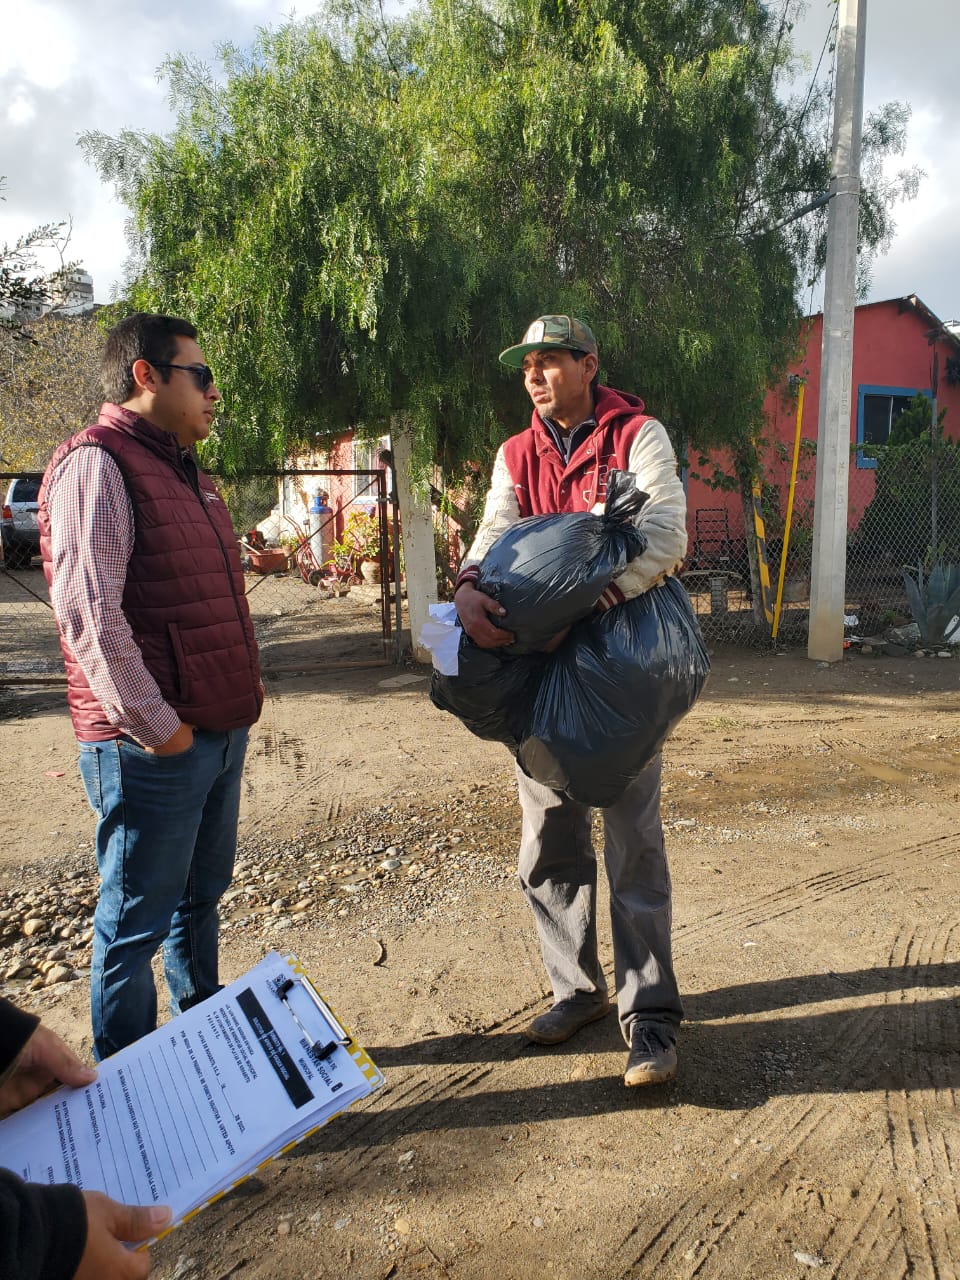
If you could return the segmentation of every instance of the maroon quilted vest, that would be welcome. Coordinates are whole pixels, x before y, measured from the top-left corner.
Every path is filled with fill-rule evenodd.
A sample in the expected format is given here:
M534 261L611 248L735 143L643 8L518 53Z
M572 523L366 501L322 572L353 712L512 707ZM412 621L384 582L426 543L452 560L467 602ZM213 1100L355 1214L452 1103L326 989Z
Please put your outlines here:
M185 722L207 730L223 730L252 725L259 717L262 701L258 655L246 598L236 539L228 512L212 481L196 468L191 455L183 453L175 437L120 406L104 403L96 425L74 435L57 449L48 466L39 496L39 522L44 573L52 581L50 526L46 500L47 480L76 447L105 448L115 460L126 484L134 513L135 537L121 605L146 666L163 696ZM60 636L68 676L68 703L76 736L85 742L116 738L121 731L108 720L69 647Z

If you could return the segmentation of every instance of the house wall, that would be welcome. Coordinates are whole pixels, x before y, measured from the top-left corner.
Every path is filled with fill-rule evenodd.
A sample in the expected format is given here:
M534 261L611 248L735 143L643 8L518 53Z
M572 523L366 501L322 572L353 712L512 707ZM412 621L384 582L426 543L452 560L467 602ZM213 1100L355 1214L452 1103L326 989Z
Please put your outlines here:
M960 434L960 386L949 386L945 374L947 360L958 356L958 343L942 336L934 345L926 337L936 325L935 320L896 299L855 308L850 432L851 446L857 442L863 388L890 388L902 393L930 390L934 349L939 355L938 409L947 409L943 431L953 439ZM795 431L796 403L785 380L769 392L765 403L766 437L782 447L769 446L764 457L765 478L780 490L782 511L786 506ZM787 372L805 378L801 440L815 443L819 412L822 315L816 315L807 323L803 353ZM691 550L697 535L697 510L720 509L726 512L732 537L744 538L744 524L739 494L712 490L703 480L687 476L688 522ZM874 466L856 453L850 459L848 527L855 530L874 493ZM802 512L811 518L815 486L815 455L801 451L794 505L794 522ZM719 451L710 455L711 462L732 475L729 456ZM693 464L690 471L709 472ZM772 529L767 536L777 536L780 530Z

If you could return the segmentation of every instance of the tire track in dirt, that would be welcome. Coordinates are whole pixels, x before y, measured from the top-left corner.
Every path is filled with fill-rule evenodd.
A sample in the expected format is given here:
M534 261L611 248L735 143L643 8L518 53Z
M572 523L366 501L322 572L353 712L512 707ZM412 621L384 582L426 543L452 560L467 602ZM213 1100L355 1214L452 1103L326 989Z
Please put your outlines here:
M854 1202L857 1207L825 1239L823 1249L826 1256L833 1258L824 1278L842 1275L845 1280L851 1280L867 1271L895 1280L908 1274L909 1263L899 1228L898 1202L890 1199L890 1186L880 1181L865 1182Z
M645 1265L676 1260L678 1251L692 1243L695 1226L709 1205L717 1221L713 1244L725 1239L775 1179L783 1177L792 1158L825 1126L830 1127L831 1102L798 1097L781 1098L733 1125L728 1134L733 1153L721 1162L716 1181L728 1181L723 1200L727 1211L719 1216L715 1183L707 1197L701 1188L680 1204L649 1240L645 1238L636 1257L611 1273L629 1276L641 1257ZM451 1105L496 1075L499 1064L487 1063L438 1078L435 1068L421 1067L381 1099L388 1106L372 1105L356 1116L348 1134L342 1127L340 1151L328 1150L327 1155L356 1171L377 1160L379 1148L396 1138L436 1126L435 1111ZM892 874L882 865L904 854L889 852L841 873L819 873L778 891L759 895L736 913L737 923L726 923L725 933L741 927L744 919L757 923L790 912L814 908L827 897L862 887ZM872 1008L856 1011L837 1030L826 1056L831 1063L842 1057L845 1069L833 1073L854 1085L860 1064L870 1060L879 1010ZM520 1031L539 1001L535 1000L478 1032L478 1036L505 1035ZM469 1054L475 1035L456 1037L443 1057L455 1060ZM515 1045L502 1045L498 1062L510 1062L526 1050L519 1037ZM652 1260L647 1254L656 1240L660 1246ZM826 1153L835 1140L833 1134L822 1144ZM745 1207L744 1187L755 1189ZM918 847L943 844L942 840L924 841ZM866 873L871 865L878 868L873 875ZM711 937L717 938L717 928L710 928Z
M290 733L283 726L283 695L274 694L265 703L264 718L253 733L244 776L244 789L251 808L261 815L250 819L246 830L254 831L275 826L287 807L302 807L304 793L310 794L317 802L316 817L323 822L334 822L340 818L344 809L346 772L321 752L308 751L303 739ZM270 804L256 804L257 794L262 788L270 797Z
M841 873L822 873L760 895L752 901L728 910L721 908L694 922L681 923L674 928L674 945L691 950L711 943L722 937L760 926L810 908L835 897L893 878L893 870L879 870L869 875L864 868L855 868Z
M826 1121L828 1116L808 1101L795 1099L774 1126L751 1122L734 1125L738 1138L749 1147L735 1147L736 1155L720 1156L710 1180L700 1182L667 1216L658 1221L647 1218L634 1224L608 1263L609 1274L624 1278L657 1274L659 1268L668 1268L671 1276L700 1276L723 1244L730 1248L728 1239L756 1206L761 1194L778 1176L782 1177L792 1158ZM749 1274L748 1270L738 1271L734 1257L725 1251L723 1264L726 1275ZM751 1153L751 1148L770 1150L773 1139L779 1143L776 1155L766 1159Z
M623 1278L654 1274L657 1268L670 1266L673 1277L701 1276L710 1259L747 1216L758 1232L774 1233L780 1216L767 1202L772 1186L791 1183L791 1166L805 1147L819 1145L826 1156L842 1136L833 1116L834 1102L830 1096L793 1095L772 1097L766 1105L732 1121L723 1137L722 1147L728 1154L720 1156L710 1179L702 1181L660 1222L641 1220L626 1235L611 1262L611 1273ZM830 1065L841 1059L847 1067L847 1081L839 1071L834 1091L840 1091L856 1077L857 1065L868 1058L875 1040L877 1009L864 1009L853 1015L854 1026L839 1027L824 1055ZM726 1251L723 1256L724 1274L736 1275L737 1258ZM752 1241L744 1250L743 1262L747 1264L754 1251ZM738 1274L750 1274L748 1265Z
M839 1021L831 1040L819 1050L820 1069L831 1079L831 1094L811 1097L807 1093L779 1096L727 1123L711 1173L660 1218L650 1204L603 1264L603 1274L624 1279L664 1272L686 1280L709 1275L729 1276L741 1260L746 1275L755 1242L741 1238L745 1220L762 1232L773 1233L778 1220L770 1189L789 1185L796 1158L825 1168L855 1122L849 1111L838 1110L834 1093L862 1088L873 1061L883 1009L917 1002L919 995L890 990L879 1005L856 1009ZM907 1092L888 1095L889 1139L897 1164L898 1188L879 1180L871 1164L854 1190L856 1215L825 1234L819 1247L831 1254L828 1275L855 1277L866 1267L876 1274L907 1275L918 1259L933 1259L938 1267L952 1267L957 1239L947 1220L957 1214L957 1198L950 1185L956 1161L943 1135L928 1132L921 1109ZM432 1129L455 1127L472 1093L502 1078L503 1069L528 1049L517 1033L541 1002L539 996L488 1026L451 1038L433 1061L416 1067L372 1102L340 1118L336 1128L310 1140L304 1155L322 1154L330 1176L354 1183L372 1172L389 1144ZM816 907L825 900L882 881L917 854L951 856L960 845L955 837L934 837L904 850L887 851L840 872L819 873L753 898L729 913L717 912L677 932L678 953L739 929ZM926 941L911 934L895 940L888 953L889 966L941 962L949 952L952 934ZM905 1209L899 1184L929 1167L937 1169L937 1194L947 1207L936 1215ZM446 1063L466 1063L478 1051L484 1054L482 1062L438 1071ZM485 1038L504 1037L492 1060ZM920 1159L914 1133L922 1128L925 1155ZM918 1049L916 1032L905 1056L914 1057ZM953 1088L944 1091L944 1105L953 1105ZM721 1245L724 1272L715 1271ZM934 1018L936 1011L922 1010L925 1021Z
M945 857L960 852L960 837L949 834L923 840L904 849L889 850L866 859L857 865L834 871L818 872L775 889L763 892L737 906L729 908L722 906L697 920L678 924L674 930L674 947L688 950L744 930L760 926L870 885L902 877L903 866L914 856L934 854Z
M925 1272L939 1278L954 1277L960 1238L954 1172L956 1161L942 1135L931 1131L923 1104L923 1093L932 1091L940 1095L951 1114L955 1104L955 1088L938 1089L922 1046L925 1037L946 1032L946 1043L956 1044L956 1005L954 999L937 1002L922 999L927 988L922 985L882 993L886 1009L901 1013L891 1030L899 1046L898 1067L900 1075L926 1074L928 1088L885 1090L886 1138L895 1182L869 1177L858 1190L858 1211L827 1233L820 1250L830 1264L823 1277L853 1280L863 1274L906 1277ZM956 930L951 926L928 939L911 932L897 936L888 954L889 968L935 966L949 957Z
M772 1233L780 1219L774 1189L790 1187L791 1167L801 1155L807 1164L824 1168L856 1122L849 1112L837 1112L835 1097L797 1096L779 1097L727 1124L709 1180L676 1203L663 1219L655 1220L649 1207L609 1258L604 1274L626 1277L655 1275L661 1267L667 1275L690 1278L714 1275L721 1247L725 1278L742 1262L741 1274L749 1275L755 1240L743 1238L746 1221L762 1233ZM933 1260L933 1276L946 1276L955 1260L957 1201L952 1182L956 1162L946 1135L930 1132L909 1091L888 1093L890 1146L895 1154L897 1182L937 1175L929 1194L942 1203L910 1214L898 1207L902 1196L870 1166L851 1191L850 1212L815 1245L828 1261L825 1276L914 1275L919 1262ZM326 1168L334 1176L355 1180L375 1170L389 1144L431 1129L453 1126L469 1095L502 1079L502 1069L527 1050L522 1041L500 1043L497 1057L438 1075L437 1065L466 1060L489 1037L518 1033L540 1001L534 1000L474 1033L451 1038L432 1064L419 1066L370 1105L341 1118L332 1145L320 1138ZM852 1010L819 1053L822 1074L831 1080L832 1093L859 1090L870 1077L884 1010L919 1004L928 988L892 989L893 978L879 1005ZM910 932L897 936L887 952L888 969L935 967L952 954L953 929L928 940ZM954 1005L945 1028L941 1010L922 1005L921 1031L900 1039L912 1070L925 1038L957 1044ZM763 907L783 898L780 891L744 905L752 919L765 919ZM947 857L953 850L948 841L938 838L916 844L914 851L932 849ZM851 877L814 877L799 885L836 883L844 893ZM942 1088L943 1106L954 1106L955 1090ZM873 882L860 868L853 871L858 884ZM791 910L820 901L806 894ZM876 865L899 852L868 860Z
M398 1085L388 1084L375 1095L336 1118L335 1128L324 1127L286 1154L292 1159L322 1156L325 1177L341 1185L360 1186L368 1175L376 1173L382 1163L384 1149L394 1141L432 1127L430 1117L437 1109L465 1096L495 1074L500 1062L516 1060L527 1048L519 1037L493 1065L487 1061L455 1071L445 1071L437 1081L437 1065L457 1060L461 1046L467 1050L486 1034L519 1031L541 1000L535 1000L525 1008L477 1032L454 1037L435 1062L414 1071ZM245 1201L231 1197L219 1202L220 1218L216 1226L224 1245L221 1258L227 1263L243 1249L242 1243L232 1244L231 1234L251 1213ZM281 1177L291 1167L278 1161L257 1170L264 1182ZM278 1192L272 1189L265 1200L258 1197L258 1207L276 1201Z
M607 1274L627 1277L652 1274L661 1265L680 1277L701 1276L712 1252L723 1244L725 1266L738 1253L737 1228L746 1219L772 1232L777 1222L769 1204L770 1188L790 1181L792 1164L803 1152L808 1160L825 1165L853 1122L848 1112L837 1114L833 1093L859 1089L873 1059L883 1004L853 1010L836 1028L831 1040L820 1049L821 1069L832 1080L831 1094L779 1096L728 1125L722 1145L730 1153L721 1157L709 1182L698 1186L658 1222L647 1212L642 1223L635 1224L610 1258ZM487 1083L496 1080L502 1068L528 1050L521 1038L499 1045L497 1058L438 1075L437 1065L464 1060L487 1037L518 1033L541 1001L536 999L474 1033L454 1037L433 1063L418 1067L378 1100L344 1118L323 1156L332 1169L355 1178L380 1160L383 1147L410 1134L454 1123L459 1103ZM814 909L825 900L884 880L894 873L887 865L924 852L948 856L959 847L956 839L938 837L916 843L910 850L887 851L842 872L819 873L753 899L730 913L717 913L678 933L678 951L685 950L692 933L697 946L707 929L711 938L788 914ZM845 1268L857 1256L874 1266L879 1256L891 1259L898 1246L890 1234L895 1209L889 1205L890 1188L873 1178L854 1189L864 1224L841 1242L844 1276L858 1274ZM919 942L911 935L890 947L888 965L919 963ZM942 960L949 950L949 938L927 945L928 964ZM941 1255L947 1247L944 1239L930 1243L931 1254ZM901 992L884 992L884 1003L903 998ZM943 1156L940 1165L948 1176L953 1164ZM893 1131L900 1136L904 1123L898 1118ZM744 1264L751 1254L745 1243Z
M790 1183L792 1164L800 1157L824 1167L852 1124L849 1112L837 1113L833 1097L778 1097L728 1125L718 1148L724 1149L708 1185L699 1185L659 1223L646 1213L643 1224L636 1224L611 1260L610 1275L650 1275L661 1265L677 1276L700 1276L711 1253L724 1244L724 1265L731 1266L732 1254L743 1253L748 1264L751 1245L737 1243L737 1229L745 1220L773 1232L778 1220L769 1203L772 1188ZM357 1120L338 1159L346 1169L371 1165L385 1142L438 1125L437 1110L453 1111L456 1101L498 1077L498 1065L484 1064L435 1080L435 1070L420 1068L384 1098L389 1108L373 1107ZM825 900L893 876L886 864L932 850L945 857L956 850L956 842L939 837L920 842L910 851L889 851L841 873L821 873L749 901L725 923L721 915L698 923L716 941L719 932L727 932L801 910L813 910ZM883 1004L856 1009L838 1023L831 1040L819 1050L820 1070L832 1080L832 1092L860 1089L873 1064ZM896 1239L890 1240L889 1189L865 1183L854 1189L860 1206L872 1204L863 1230L873 1230L874 1242L865 1253L863 1232L853 1236L843 1252L860 1251L871 1263L896 1251ZM483 1029L481 1036L517 1032L538 1002L534 1002ZM892 946L888 963L915 964L915 940ZM475 1036L458 1037L445 1055L455 1060L468 1053ZM929 965L947 954L948 941L929 944ZM500 1052L500 1062L515 1059L525 1048L521 1042ZM897 998L897 992L884 992L884 1003ZM946 1245L935 1241L931 1246L939 1254ZM681 931L680 948L685 948L686 936ZM358 1151L370 1139L371 1147Z
M948 1053L956 1054L958 1024L956 999L924 1000L920 1018L911 1015L911 1007L918 1004L923 987L902 990L887 996L901 1014L898 1024L901 1065L916 1064L924 1080L921 1088L886 1091L889 1142L894 1168L905 1184L918 1190L915 1200L899 1199L898 1208L901 1232L910 1262L930 1261L936 1276L956 1276L960 1245L957 1227L960 1216L956 1186L958 1152L949 1134L932 1129L925 1101L934 1101L948 1116L956 1114L956 1091L943 1071L937 1071L939 1045L948 1046ZM936 966L949 955L956 931L953 927L928 940L911 935L891 958L905 965Z
M648 1276L665 1267L679 1280L709 1275L748 1274L756 1242L736 1240L737 1228L747 1220L756 1234L772 1236L783 1216L769 1198L778 1181L789 1186L792 1164L802 1153L808 1166L827 1167L832 1154L843 1148L856 1122L849 1110L839 1110L831 1094L862 1088L875 1058L878 1026L891 1008L905 1011L894 1030L901 1047L898 1066L901 1075L927 1069L918 1029L956 1045L956 1002L923 1000L924 986L883 992L883 1004L859 1010L841 1024L819 1055L833 1082L831 1093L810 1099L777 1097L731 1126L722 1144L734 1152L720 1159L709 1182L689 1195L661 1222L640 1221L620 1245L616 1274L622 1278ZM955 1187L956 1155L944 1134L932 1133L917 1090L885 1090L887 1142L896 1181L878 1179L873 1161L849 1191L856 1215L844 1217L813 1246L828 1267L821 1274L851 1280L862 1274L911 1277L930 1265L933 1277L954 1277L960 1238L958 1199ZM912 932L897 936L887 956L890 969L941 964L950 953L955 931L952 927L924 940ZM952 1114L956 1091L952 1086L940 1090L945 1108ZM776 1152L776 1158L758 1159L756 1149ZM910 1007L922 1003L919 1022ZM911 1193L923 1185L923 1200ZM720 1245L725 1249L717 1271Z
M395 1138L435 1127L430 1116L431 1109L448 1106L459 1096L465 1095L491 1076L505 1063L513 1062L529 1049L518 1034L541 1003L539 999L503 1019L476 1031L452 1037L448 1045L438 1053L434 1061L415 1070L398 1085L390 1085L365 1107L354 1109L352 1131L342 1150L331 1149L330 1156L339 1155L348 1168L362 1168L380 1158L377 1151ZM496 1061L492 1063L487 1059L456 1071L447 1070L437 1080L437 1067L469 1057L472 1050L489 1035L509 1037L514 1034L517 1040L501 1045ZM369 1133L372 1137L371 1145L359 1152Z

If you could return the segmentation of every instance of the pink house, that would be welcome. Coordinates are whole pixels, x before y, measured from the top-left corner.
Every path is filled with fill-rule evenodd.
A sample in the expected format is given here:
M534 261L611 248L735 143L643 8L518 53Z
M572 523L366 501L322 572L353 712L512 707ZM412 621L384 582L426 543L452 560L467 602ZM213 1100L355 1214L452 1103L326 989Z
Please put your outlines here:
M953 438L960 436L960 337L935 316L916 295L857 306L855 313L850 427L849 528L855 530L873 496L876 462L854 446L885 444L892 424L919 391L935 400L938 411L947 409L943 432ZM823 313L804 321L801 356L793 363L782 383L769 391L765 404L767 446L763 458L765 480L779 490L783 510L789 485L796 418L796 387L789 375L805 379L801 437L807 444L801 451L794 505L794 524L812 519L816 460L810 445L817 440ZM742 547L745 537L743 512L738 494L714 489L693 473L707 470L693 465L686 477L691 560L707 560L724 535ZM710 460L732 475L729 459L717 452ZM779 529L767 531L777 538Z

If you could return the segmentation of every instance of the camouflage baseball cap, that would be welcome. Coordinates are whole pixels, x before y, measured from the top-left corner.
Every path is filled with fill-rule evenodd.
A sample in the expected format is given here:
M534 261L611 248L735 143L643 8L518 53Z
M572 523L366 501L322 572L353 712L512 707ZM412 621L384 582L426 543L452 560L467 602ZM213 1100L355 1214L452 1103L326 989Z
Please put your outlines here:
M597 344L592 331L586 324L574 317L563 315L546 315L538 318L527 328L519 344L509 347L500 354L499 361L512 368L522 368L523 357L531 351L555 348L598 354Z

